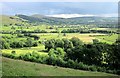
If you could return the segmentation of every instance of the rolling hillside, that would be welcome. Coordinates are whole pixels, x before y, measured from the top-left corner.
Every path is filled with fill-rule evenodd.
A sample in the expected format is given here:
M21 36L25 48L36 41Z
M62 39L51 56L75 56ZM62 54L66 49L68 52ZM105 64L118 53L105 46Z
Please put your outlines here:
M40 23L55 24L59 24L57 25L61 24L76 25L81 24L82 25L91 24L100 25L98 24L104 25L105 28L105 25L110 25L108 24L112 25L116 25L117 24L116 20L118 19L114 17L83 17L69 18L58 18L52 17L44 16L37 14L35 15L30 16L22 15L16 15L16 16L21 18L27 20L32 23Z
M19 24L26 23L27 21L27 20L20 18L16 16L12 16L4 15L0 15L1 20L0 18L0 20L2 24L6 25L10 25Z
M94 72L88 71L78 70L67 68L60 67L48 65L35 63L31 62L28 62L20 60L15 60L3 57L2 60L3 64L2 62L2 72L3 76L114 76L116 75L106 73L98 72Z
M37 14L29 16L25 15L22 15L18 14L20 15L10 16L4 15L0 15L0 16L2 19L0 21L2 21L2 24L5 25L9 25L13 24L12 25L16 24L20 25L19 24L21 25L28 24L32 23L37 25L42 24L58 25L64 24L71 25L79 25L77 24L82 25L88 25L86 24L92 25L96 25L98 27L113 27L117 26L117 21L116 23L117 18L113 17L83 17L69 18L58 18L46 16L41 15Z

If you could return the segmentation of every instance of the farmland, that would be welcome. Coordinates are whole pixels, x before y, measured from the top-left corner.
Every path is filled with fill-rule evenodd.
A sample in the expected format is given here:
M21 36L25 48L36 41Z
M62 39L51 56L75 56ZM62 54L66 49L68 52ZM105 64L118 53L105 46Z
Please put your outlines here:
M119 31L118 33L116 26L112 24L108 25L108 24L103 25L95 23L90 23L88 26L88 21L90 21L94 18L78 18L78 20L82 20L80 25L79 22L75 20L77 19L61 19L49 17L37 17L21 15L9 16L4 16L3 14L2 25L2 29L0 29L1 34L0 35L2 37L1 42L2 42L2 46L0 46L2 48L3 58L3 75L8 76L15 76L13 75L22 76L72 76L103 76L101 75L110 76L115 76L112 74L119 74L119 67L117 68L113 68L116 66L110 67L114 65L113 61L115 61L115 66L116 65L118 65L119 55L117 56L115 52L119 51L117 50L116 49L117 43L119 43L118 39ZM97 21L101 21L102 19L96 17ZM110 18L103 18L107 20L106 22L107 24ZM18 73L13 71L18 70ZM112 59L117 58L116 61ZM18 59L16 60L11 60L13 59ZM12 66L15 65L18 64L17 66ZM108 73L113 73L111 74L106 74ZM101 27L98 26L103 26ZM109 56L106 55L108 54ZM113 56L110 55L115 55ZM9 57L7 58L4 57ZM11 59L8 58L13 58ZM30 61L28 62L25 61ZM30 62L35 62L33 63ZM49 64L47 65L44 64ZM20 69L25 69L23 70ZM25 70L30 70L28 71Z

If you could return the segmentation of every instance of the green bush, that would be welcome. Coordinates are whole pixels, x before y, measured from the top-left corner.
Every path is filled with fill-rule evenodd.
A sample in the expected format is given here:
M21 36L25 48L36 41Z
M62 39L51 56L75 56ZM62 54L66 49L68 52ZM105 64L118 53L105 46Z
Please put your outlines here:
M49 60L49 64L54 65L56 65L56 62L57 58L52 57L48 57L50 58L47 60Z
M30 56L31 58L31 53L27 53L24 55L22 55L22 59L26 61L31 61Z
M33 44L34 48L36 46L38 46L38 42L34 42Z
M97 71L101 72L105 72L107 70L105 68L101 67L97 67Z
M33 51L32 53L27 53L23 55L20 55L20 58L24 60L34 62L38 62L42 63L43 61L41 60L43 60L41 56L36 52Z
M0 39L0 48L3 49L9 49L10 48L10 44L6 39L8 38L5 37L4 39L4 37Z
M83 70L84 64L81 62L80 61L78 66L80 66L78 68Z
M106 70L106 73L117 73L115 71L111 70Z
M10 54L2 53L2 56L10 58Z
M16 54L16 52L14 51L10 52L13 54Z
M74 61L70 59L67 61L67 66L71 68L75 67L74 66Z
M38 63L47 64L48 57L46 56L40 56L39 54L39 58L37 60Z
M97 70L96 66L89 66L89 70L92 71L97 71Z
M78 69L83 70L90 70L90 66L87 65L82 62L79 62L78 65Z
M63 59L59 58L56 59L56 64L59 66L65 67L66 63Z
M3 56L14 59L19 59L19 56L18 56L14 54L12 54L2 53L2 57Z

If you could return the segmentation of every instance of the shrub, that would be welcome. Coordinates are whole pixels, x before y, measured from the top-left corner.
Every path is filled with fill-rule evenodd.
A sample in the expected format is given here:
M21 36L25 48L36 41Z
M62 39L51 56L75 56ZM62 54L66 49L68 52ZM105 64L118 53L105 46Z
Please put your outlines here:
M70 59L67 61L67 66L71 68L75 67L74 66L74 61Z
M45 49L49 50L48 51L52 48L54 48L54 44L55 40L53 39L49 40L48 39L45 43Z
M23 37L25 36L21 34L17 34L17 37Z
M56 58L52 57L49 57L47 60L47 64L54 65L56 65Z
M89 66L84 64L83 69L84 70L89 70Z
M9 49L10 47L10 45L7 41L5 36L5 39L1 38L3 39L0 39L0 45L1 43L0 48L3 49Z
M43 63L43 61L41 57L39 57L38 60L39 63Z
M56 58L60 58L64 59L65 53L63 49L61 48L56 48L56 50L52 49L51 48L48 54L50 57Z
M39 54L37 52L33 51L31 54L31 56L35 57L37 60L39 58Z
M36 46L38 46L38 42L34 42L33 44L34 48Z
M24 55L22 55L22 59L26 61L33 61L30 59L31 53L27 53Z
M35 62L42 63L43 64L47 64L47 61L48 57L46 56L39 55L37 56L33 56L36 58L33 58Z
M47 64L47 61L49 57L47 56L40 56L41 60L41 61L43 64Z
M78 46L83 45L83 43L80 39L76 37L72 37L70 40L73 44L73 46Z
M10 52L13 54L16 54L16 52L14 51Z
M112 70L106 70L106 73L116 73Z
M2 57L3 56L10 58L10 54L4 53L2 53Z
M64 67L66 64L66 63L63 59L59 58L56 59L56 63L59 67L60 66Z
M38 53L33 51L32 53L20 54L19 59L21 59L27 61L35 62L40 63L45 63L46 65L48 58L47 56L42 56L38 54Z
M14 54L12 54L2 53L2 56L14 59L19 59L19 56L18 56Z
M82 62L79 62L78 67L79 69L83 69L84 65Z
M89 66L89 70L93 71L97 71L97 70L96 66Z
M79 62L78 67L78 69L85 70L89 70L89 66L84 64L83 62Z
M105 68L99 67L97 67L97 71L102 72L106 71L105 70Z

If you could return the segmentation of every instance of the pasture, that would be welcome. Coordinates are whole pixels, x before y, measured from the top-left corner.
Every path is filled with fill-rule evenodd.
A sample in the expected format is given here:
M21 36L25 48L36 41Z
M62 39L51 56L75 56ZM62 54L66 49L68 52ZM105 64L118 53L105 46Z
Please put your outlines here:
M83 41L83 42L87 43L91 43L93 39L95 39L97 38L93 36L102 35L105 36L103 35L107 35L107 34L93 33L86 34L74 33L66 33L66 36L63 35L63 33L40 33L38 34L32 34L34 35L38 35L40 38L40 40L44 40L55 39L60 39L64 38L71 39L72 37L76 37ZM92 36L90 36L91 34Z
M101 42L105 42L109 44L111 44L115 42L116 40L117 39L118 39L119 34L113 34L111 35L107 35L101 36L97 36L95 37L101 41Z
M117 75L111 74L100 72L94 72L88 71L78 70L67 68L60 67L48 65L35 63L23 61L21 60L15 60L3 57L2 60L2 72L3 76L112 76L110 77L114 76L118 76Z
M3 48L2 53L9 54L11 54L12 51L15 51L16 53L16 55L20 56L18 55L23 54L35 52L38 52L38 54L43 55L47 55L47 53L42 51L45 50L44 45L40 45L37 47L30 47L24 48L20 48L16 49L18 48L14 49L4 49Z

